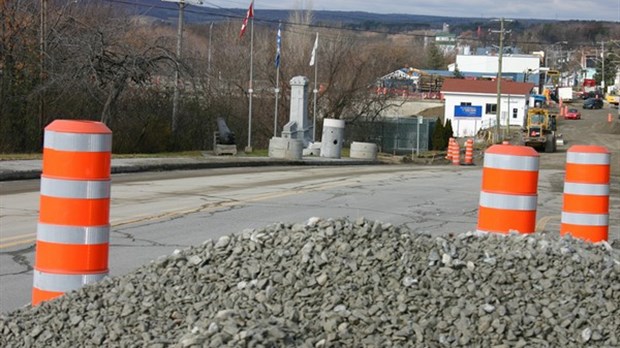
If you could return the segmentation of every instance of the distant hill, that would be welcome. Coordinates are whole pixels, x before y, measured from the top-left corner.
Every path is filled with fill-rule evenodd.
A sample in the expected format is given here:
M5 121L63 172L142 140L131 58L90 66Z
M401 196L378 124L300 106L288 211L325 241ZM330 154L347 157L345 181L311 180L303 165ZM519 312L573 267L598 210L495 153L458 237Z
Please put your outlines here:
M497 23L493 24L490 18L483 18L435 16L408 14L383 14L355 11L330 11L314 10L313 15L314 25L330 27L339 27L356 30L363 30L393 33L401 33L416 30L441 30L444 23L450 25L450 32L459 35L463 34L472 35L479 28L485 31L492 27L497 28ZM568 48L584 45L594 45L598 42L620 35L620 24L614 22L592 21L564 21L537 19L518 19L510 22L511 39L533 43L551 44L563 41L569 42ZM177 23L178 13L178 6L175 2L156 0L107 0L108 3L132 15L173 24ZM185 21L189 24L200 24L230 20L239 21L245 16L247 8L219 8L188 5L185 11ZM268 23L275 26L279 21L286 22L292 10L260 10L255 11L255 21L259 23Z
M375 30L380 28L393 32L399 32L423 28L432 29L441 29L444 22L452 27L468 26L479 23L489 24L489 18L470 18L404 14L383 14L355 11L331 11L315 10L313 16L316 24L321 24L333 26L340 26L352 29ZM132 14L152 17L164 21L176 23L178 14L178 4L171 2L156 0L129 0L125 1L114 1L115 6L122 8ZM185 22L193 24L222 21L233 19L242 19L245 15L247 9L231 8L220 8L197 6L186 6L185 17ZM270 22L287 21L292 10L260 10L255 12L255 21ZM531 19L533 20L519 20L521 26L526 27L535 24L554 22L550 20Z

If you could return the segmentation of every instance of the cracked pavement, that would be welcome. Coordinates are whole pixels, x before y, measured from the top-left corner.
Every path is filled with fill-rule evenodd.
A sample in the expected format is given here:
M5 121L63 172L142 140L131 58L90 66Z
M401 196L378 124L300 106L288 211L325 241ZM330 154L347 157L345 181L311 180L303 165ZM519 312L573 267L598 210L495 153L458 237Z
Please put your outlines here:
M420 166L399 165L395 166L323 167L292 167L248 172L244 169L218 176L195 175L176 178L168 173L160 179L151 174L142 181L138 179L112 184L110 249L109 266L111 276L124 274L163 255L225 235L278 222L300 222L314 216L329 218L348 217L352 218L363 217L407 227L416 232L438 235L462 233L476 228L479 193L482 167ZM5 312L29 304L32 285L32 267L34 259L34 235L19 245L0 248L0 312ZM22 192L4 196L2 202L2 238L6 238L12 218L17 220L12 233L20 234L14 229L36 231L38 192ZM540 228L548 232L558 231L562 192L558 190L558 178L562 178L562 170L545 170L540 172L538 219L546 218ZM28 223L22 221L25 211L33 212ZM16 214L7 207L24 207ZM620 216L616 203L616 216Z

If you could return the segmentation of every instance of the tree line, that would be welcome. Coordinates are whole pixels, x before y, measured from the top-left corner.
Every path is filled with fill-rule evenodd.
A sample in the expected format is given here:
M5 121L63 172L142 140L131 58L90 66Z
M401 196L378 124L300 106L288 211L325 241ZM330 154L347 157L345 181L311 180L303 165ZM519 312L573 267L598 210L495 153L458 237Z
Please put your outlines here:
M75 2L46 0L45 23L41 19L40 0L17 0L1 2L0 73L2 78L0 94L0 152L36 152L41 150L44 127L55 119L84 119L104 122L114 133L113 151L117 153L209 149L218 116L223 118L239 140L246 139L248 128L249 32L239 39L241 20L229 19L184 27L181 59L176 58L176 25L152 20L147 17L131 16L107 2L90 0ZM416 38L396 42L386 34L359 34L335 30L311 29L312 11L292 11L287 25L283 27L280 72L280 94L277 121L279 131L288 120L290 97L289 81L293 76L304 75L313 80L314 68L308 65L316 31L320 31L320 43L317 54L318 80L317 118L347 119L350 123L361 117L376 117L386 106L386 96L371 93L375 78L411 63L425 61L423 40ZM252 139L254 148L266 148L273 134L276 72L275 62L277 24L256 22L254 27L253 74L254 85ZM178 69L180 76L180 94L177 127L173 130L171 124L174 72Z

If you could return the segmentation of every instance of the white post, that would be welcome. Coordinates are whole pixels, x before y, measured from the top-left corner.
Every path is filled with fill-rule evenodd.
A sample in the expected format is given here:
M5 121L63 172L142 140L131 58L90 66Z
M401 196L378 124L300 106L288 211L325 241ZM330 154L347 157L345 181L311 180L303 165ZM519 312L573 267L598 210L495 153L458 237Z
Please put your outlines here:
M423 122L423 118L422 116L418 116L417 119L418 120L417 125L417 131L416 156L419 157L420 147L420 124L424 123Z

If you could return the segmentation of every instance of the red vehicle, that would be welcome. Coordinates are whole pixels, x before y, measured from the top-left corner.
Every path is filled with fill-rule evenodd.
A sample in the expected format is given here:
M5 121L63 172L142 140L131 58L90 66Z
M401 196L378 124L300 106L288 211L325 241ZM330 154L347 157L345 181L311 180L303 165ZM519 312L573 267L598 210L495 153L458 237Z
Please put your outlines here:
M564 119L581 119L581 114L578 109L572 108L570 108L566 113L564 116Z

